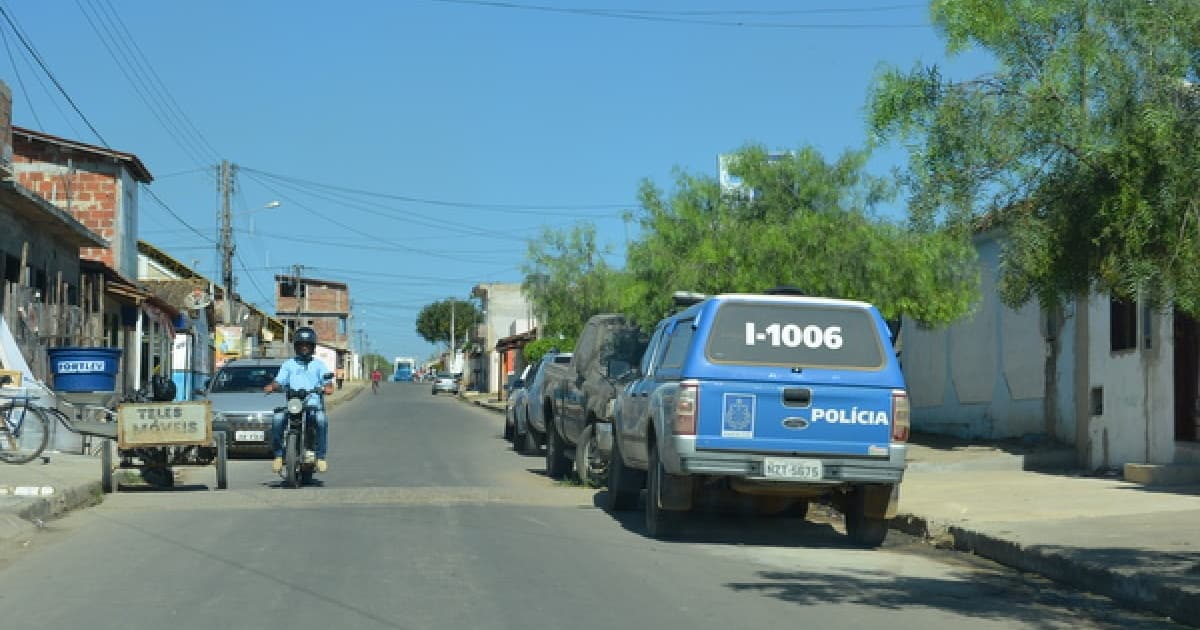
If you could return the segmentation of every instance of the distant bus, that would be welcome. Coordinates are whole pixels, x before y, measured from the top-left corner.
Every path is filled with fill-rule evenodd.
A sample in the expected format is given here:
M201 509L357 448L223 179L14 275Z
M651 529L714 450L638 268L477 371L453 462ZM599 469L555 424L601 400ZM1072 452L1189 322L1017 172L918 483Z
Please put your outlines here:
M393 381L400 382L412 382L416 365L414 357L396 357L394 361Z

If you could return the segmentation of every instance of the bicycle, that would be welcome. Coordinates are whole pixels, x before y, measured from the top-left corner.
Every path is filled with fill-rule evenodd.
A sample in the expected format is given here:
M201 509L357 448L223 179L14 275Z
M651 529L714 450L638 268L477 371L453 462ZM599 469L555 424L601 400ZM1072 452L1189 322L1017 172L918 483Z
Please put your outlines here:
M41 455L47 445L50 433L51 422L45 409L33 402L34 396L25 390L13 389L6 391L0 387L0 461L13 464L21 464L29 462Z

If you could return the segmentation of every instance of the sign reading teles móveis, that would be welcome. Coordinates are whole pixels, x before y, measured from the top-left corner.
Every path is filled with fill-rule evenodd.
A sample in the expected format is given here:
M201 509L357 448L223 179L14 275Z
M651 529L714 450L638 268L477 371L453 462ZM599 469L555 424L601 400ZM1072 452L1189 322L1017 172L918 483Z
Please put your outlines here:
M212 441L211 414L211 403L207 401L197 402L148 403L125 403L118 407L118 448L133 448L145 446L185 445L210 446Z

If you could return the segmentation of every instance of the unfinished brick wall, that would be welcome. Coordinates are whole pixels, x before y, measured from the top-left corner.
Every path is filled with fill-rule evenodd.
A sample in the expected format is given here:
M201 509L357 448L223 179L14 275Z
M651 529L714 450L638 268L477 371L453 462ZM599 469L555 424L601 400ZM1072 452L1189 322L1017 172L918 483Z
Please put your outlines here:
M99 164L82 160L71 152L43 142L33 142L17 134L13 141L13 161L18 183L71 214L86 227L109 241L114 248L81 248L80 259L100 261L114 268L121 267L118 263L121 221L119 167L114 164ZM67 158L72 158L69 168Z
M348 339L348 334L339 333L340 323L350 313L348 287L339 283L329 284L316 280L307 280L303 281L303 297L283 297L281 289L282 282L276 281L276 316L289 321L294 319L299 305L299 325L306 325L310 321L320 340L333 344L344 346Z

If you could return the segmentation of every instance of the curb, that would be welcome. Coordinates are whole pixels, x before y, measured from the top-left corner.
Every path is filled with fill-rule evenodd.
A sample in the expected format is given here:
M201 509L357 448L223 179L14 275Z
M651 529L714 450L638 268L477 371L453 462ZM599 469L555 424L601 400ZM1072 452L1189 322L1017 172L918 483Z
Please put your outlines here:
M23 547L36 535L38 530L45 526L45 522L62 516L71 511L100 504L104 500L100 481L96 480L61 489L57 488L53 495L29 500L16 509L0 514L0 546Z
M1024 545L947 523L934 522L913 514L901 513L891 522L891 528L924 539L935 547L971 553L1019 570L1038 574L1083 590L1111 598L1124 604L1164 615L1177 622L1200 628L1200 591L1177 586L1158 576L1132 571L1120 571L1095 563L1078 560L1065 553L1036 545Z

